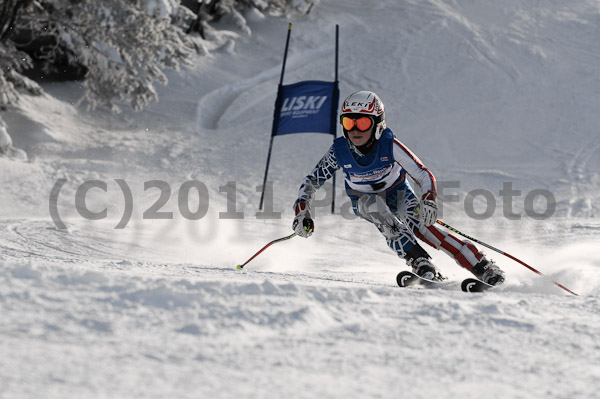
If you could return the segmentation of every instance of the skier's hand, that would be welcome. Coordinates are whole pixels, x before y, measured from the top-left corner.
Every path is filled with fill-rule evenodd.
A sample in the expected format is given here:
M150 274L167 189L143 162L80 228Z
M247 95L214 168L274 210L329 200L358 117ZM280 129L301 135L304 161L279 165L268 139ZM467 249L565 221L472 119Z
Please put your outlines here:
M296 216L295 216L292 227L298 236L302 237L307 238L313 233L314 229L314 223L311 217L308 205L304 202L298 202L295 207Z
M420 205L420 221L426 226L431 226L436 222L437 218L438 209L437 205L435 201L423 199Z
M419 213L420 221L426 226L431 226L436 222L438 209L436 201L436 196L435 192L429 191L422 196L420 205L420 209Z

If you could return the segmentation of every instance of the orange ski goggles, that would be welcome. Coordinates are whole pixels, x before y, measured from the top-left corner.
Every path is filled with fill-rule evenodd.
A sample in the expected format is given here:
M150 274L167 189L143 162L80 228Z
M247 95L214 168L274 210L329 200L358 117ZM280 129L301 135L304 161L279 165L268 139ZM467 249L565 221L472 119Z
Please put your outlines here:
M350 131L356 127L360 132L364 132L370 129L373 125L373 121L370 117L364 116L359 117L355 119L355 118L344 116L342 118L342 126L346 131Z

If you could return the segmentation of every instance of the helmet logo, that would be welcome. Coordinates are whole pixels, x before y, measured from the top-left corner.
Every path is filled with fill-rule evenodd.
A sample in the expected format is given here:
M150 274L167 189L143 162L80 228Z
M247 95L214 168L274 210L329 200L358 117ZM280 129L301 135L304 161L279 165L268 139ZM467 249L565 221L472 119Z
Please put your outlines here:
M352 102L345 101L342 111L343 113L347 112L366 113L372 113L375 109L376 104L377 106L376 114L380 114L384 112L380 104L375 97L373 99L370 103L354 101Z

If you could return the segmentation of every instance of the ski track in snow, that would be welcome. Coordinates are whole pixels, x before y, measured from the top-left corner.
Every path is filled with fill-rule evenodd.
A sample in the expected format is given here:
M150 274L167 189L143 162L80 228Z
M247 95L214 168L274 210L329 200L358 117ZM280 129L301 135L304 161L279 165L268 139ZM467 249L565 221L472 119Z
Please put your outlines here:
M73 224L69 233L55 230L49 222L16 220L3 225L1 236L0 298L4 320L11 320L0 327L3 341L0 357L13 360L1 363L2 393L11 396L32 397L43 387L49 397L125 396L236 397L268 391L296 397L327 397L397 395L424 398L439 395L479 398L482 379L493 398L518 397L524 392L539 392L555 398L586 396L600 372L597 354L600 347L596 332L599 311L598 278L584 296L572 297L553 287L550 282L533 275L486 294L462 294L457 282L443 289L399 289L393 282L400 262L385 253L388 264L375 269L371 261L360 260L359 272L349 270L353 265L350 259L340 262L321 261L336 245L328 240L313 248L311 266L282 267L301 250L293 247L317 244L298 239L250 264L241 272L232 267L158 261L158 251L147 261L148 253L130 252L129 258L120 242L97 230L92 232ZM573 284L573 273L550 276ZM42 358L58 359L50 369L39 363ZM428 379L414 378L415 370L428 370ZM139 375L141 369L153 376L150 380ZM323 231L335 228L322 223ZM43 234L45 241L33 239Z
M461 180L461 192L480 187L496 193L506 180L525 192L543 186L557 195L559 216L544 221L503 219L500 199L494 217L481 221L466 218L461 204L445 203L445 222L510 253L544 272L542 277L494 252L486 251L509 275L506 285L480 295L461 293L459 283L470 275L441 252L431 250L434 261L451 282L438 289L401 289L395 285L395 274L406 269L371 224L316 208L316 233L308 240L297 238L272 246L240 271L234 269L271 240L290 234L291 209L300 181L331 144L327 135L298 135L276 138L270 175L275 184L273 203L282 219L256 219L257 185L261 183L287 23L283 18L251 19L252 37L226 32L205 48L213 52L181 76L169 74L169 86L158 89L161 101L140 114L126 110L117 118L98 112L88 114L52 97L28 99L5 118L17 144L30 152L30 164L1 159L0 282L0 398L167 398L405 398L596 398L600 389L600 259L597 255L600 142L597 137L598 49L596 29L600 14L594 1L581 0L567 6L556 0L531 5L515 0L481 4L467 0L388 0L370 4L356 0L320 2L308 16L291 16L294 24L284 85L303 79L326 80L332 78L335 22L340 24L340 86L342 98L353 90L372 89L384 99L387 119L392 130L432 168L439 180ZM126 229L115 229L122 200L120 191L89 193L87 205L94 210L108 208L111 220L83 221L71 208L77 185L87 180L124 178L134 191L134 217ZM204 219L192 222L178 215L178 194L183 180L200 179L208 188L210 208ZM159 198L156 190L143 191L143 181L163 179L172 187L171 197L161 210L175 213L175 220L143 220L142 213ZM58 230L47 215L49 191L57 178L69 178L58 204L69 230ZM219 219L219 213L231 210L222 186L229 180L237 183L236 211L245 212L242 220ZM65 100L77 90L68 84L51 84L47 89ZM557 280L581 295L572 296L554 285ZM338 207L345 207L341 184L338 178ZM190 209L200 204L191 198Z
M109 396L131 395L148 397L181 396L203 396L234 397L267 389L280 395L340 397L356 395L375 396L384 391L389 396L428 397L439 395L441 387L448 396L479 397L481 380L486 381L486 397L503 398L531 392L550 397L586 397L590 383L599 377L597 335L591 319L600 312L598 298L499 292L469 295L458 291L401 289L391 286L321 279L299 274L285 274L192 267L182 272L177 265L162 268L162 277L153 276L152 269L162 265L114 265L100 269L91 264L59 266L35 266L30 263L4 262L0 274L3 315L14 322L1 326L3 359L15 359L20 371L16 376L5 362L0 373L9 384L3 384L3 392L23 396L35 396L40 385L49 396L86 396L94 392ZM39 358L60 359L50 371L35 364ZM139 384L141 369L154 376ZM428 372L428 379L415 378L415 370ZM70 384L60 384L65 375Z

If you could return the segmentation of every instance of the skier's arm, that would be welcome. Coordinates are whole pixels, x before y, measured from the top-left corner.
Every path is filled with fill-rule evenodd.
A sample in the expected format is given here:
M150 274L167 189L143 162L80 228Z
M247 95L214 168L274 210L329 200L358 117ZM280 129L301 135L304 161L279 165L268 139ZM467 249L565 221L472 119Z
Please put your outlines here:
M309 175L305 177L300 187L298 197L294 205L294 207L300 202L304 202L309 206L309 208L315 193L326 181L332 177L335 172L339 167L332 146L328 151L321 159Z
M322 158L315 167L310 174L305 177L300 187L298 197L294 204L295 217L293 227L297 234L306 237L310 236L314 229L314 225L311 214L311 203L315 193L327 180L333 176L335 172L339 167L332 146L326 154Z
M437 187L435 178L433 174L412 151L397 139L394 139L393 152L394 158L408 174L421 188L423 195L423 199L435 201L437 197Z
M418 215L422 223L426 226L430 226L436 222L437 218L437 206L436 202L437 194L437 190L435 178L432 172L421 162L419 158L402 143L398 140L394 138L393 152L395 161L399 163L403 168L421 188L423 194L421 200L420 207L417 208L415 215Z

